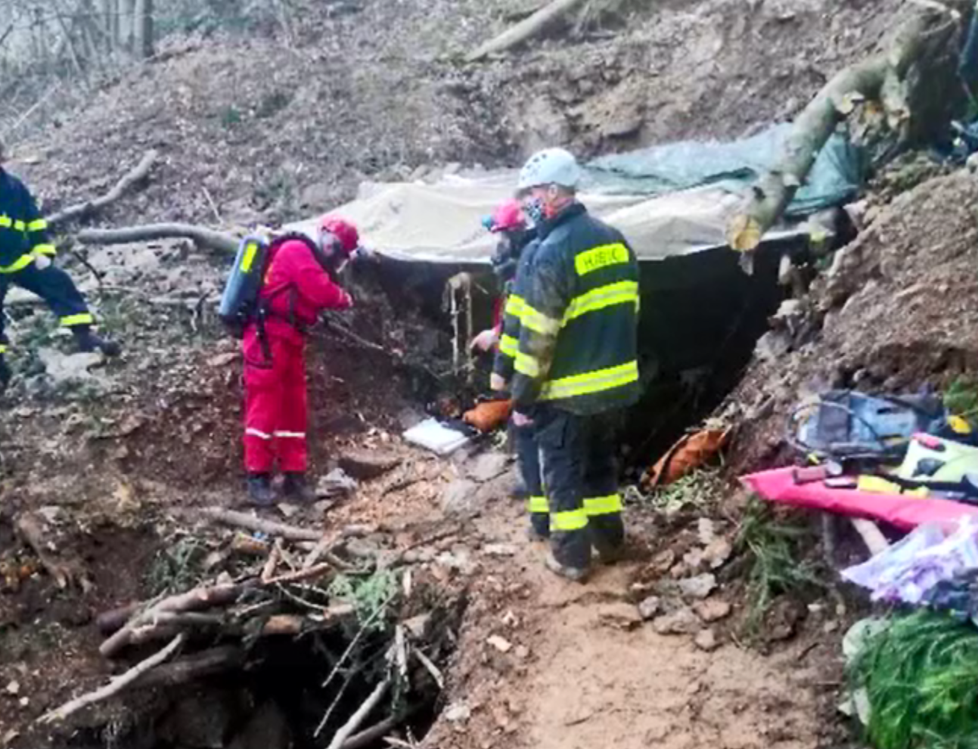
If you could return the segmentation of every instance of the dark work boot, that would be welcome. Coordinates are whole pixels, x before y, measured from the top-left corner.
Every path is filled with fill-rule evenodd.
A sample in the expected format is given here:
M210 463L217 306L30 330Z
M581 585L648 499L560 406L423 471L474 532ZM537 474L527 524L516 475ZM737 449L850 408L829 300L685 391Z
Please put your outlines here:
M84 352L89 352L100 351L107 357L113 357L118 356L121 352L121 347L117 342L109 341L95 334L89 325L81 325L72 328L72 332L75 337L79 351Z
M309 485L305 474L297 472L284 473L283 493L287 496L305 503L313 503L316 499L316 493Z
M275 504L276 497L271 485L271 475L266 473L255 473L248 476L246 484L248 495L251 502L256 505L262 507L269 507Z

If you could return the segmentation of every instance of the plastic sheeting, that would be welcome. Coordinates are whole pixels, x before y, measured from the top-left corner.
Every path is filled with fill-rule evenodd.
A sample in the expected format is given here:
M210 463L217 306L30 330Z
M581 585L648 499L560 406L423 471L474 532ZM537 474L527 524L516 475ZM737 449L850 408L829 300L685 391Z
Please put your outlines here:
M732 142L702 142L690 141L663 145L619 155L611 155L594 160L587 165L586 189L606 193L664 194L709 185L740 194L775 165L792 128L789 123L774 126L752 137ZM820 152L805 182L786 211L786 216L801 216L842 203L855 195L864 178L864 167L860 151L841 134L834 134Z

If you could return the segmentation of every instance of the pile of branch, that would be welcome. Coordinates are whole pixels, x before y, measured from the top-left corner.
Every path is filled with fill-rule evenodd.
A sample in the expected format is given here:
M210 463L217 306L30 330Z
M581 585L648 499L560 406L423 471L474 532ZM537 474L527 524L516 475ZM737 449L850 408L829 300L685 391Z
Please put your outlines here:
M351 579L371 576L379 561L349 547L351 539L378 531L377 527L349 526L329 535L315 529L289 525L222 508L201 508L185 512L206 524L237 529L218 555L225 569L220 575L190 588L102 613L95 622L105 638L99 649L103 657L112 660L141 655L158 643L161 647L100 688L77 697L37 719L43 724L58 723L87 707L134 688L171 687L247 667L254 643L268 637L348 637L343 633L356 632L321 688L329 701L316 735L331 725L336 730L330 749L362 747L383 737L421 705L408 701L412 679L443 688L442 674L422 649L425 634L402 614L412 597L411 568L385 572L390 591L383 603L368 613L355 603L332 594L330 583L341 573ZM383 651L375 690L356 712L348 716L334 715L361 661L363 641L379 631L391 639ZM389 691L398 696L379 723L363 729ZM403 555L394 554L386 564L401 564Z

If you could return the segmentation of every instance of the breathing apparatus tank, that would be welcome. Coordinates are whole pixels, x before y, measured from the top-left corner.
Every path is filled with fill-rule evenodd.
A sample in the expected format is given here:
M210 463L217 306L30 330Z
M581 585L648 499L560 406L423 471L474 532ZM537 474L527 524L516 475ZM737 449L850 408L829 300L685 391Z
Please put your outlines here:
M234 265L225 285L218 310L218 314L222 322L232 335L239 339L243 337L245 328L257 309L259 294L268 265L271 245L270 237L257 234L251 234L242 239L237 252Z

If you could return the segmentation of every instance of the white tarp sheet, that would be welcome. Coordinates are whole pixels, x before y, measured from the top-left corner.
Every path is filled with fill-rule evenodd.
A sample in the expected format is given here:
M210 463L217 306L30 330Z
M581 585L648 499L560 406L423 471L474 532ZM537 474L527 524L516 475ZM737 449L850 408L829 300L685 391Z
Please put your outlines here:
M435 184L413 183L364 183L357 199L331 212L355 222L360 229L364 245L384 255L403 260L438 262L488 263L496 241L482 226L481 221L501 202L513 194L517 173L508 171L470 176L450 175ZM660 196L582 193L580 199L596 215L621 230L632 245L641 260L659 260L725 246L725 226L740 202L740 196L718 187L703 187ZM808 234L803 226L784 227L765 236L768 240ZM314 233L316 218L288 226L292 229Z

